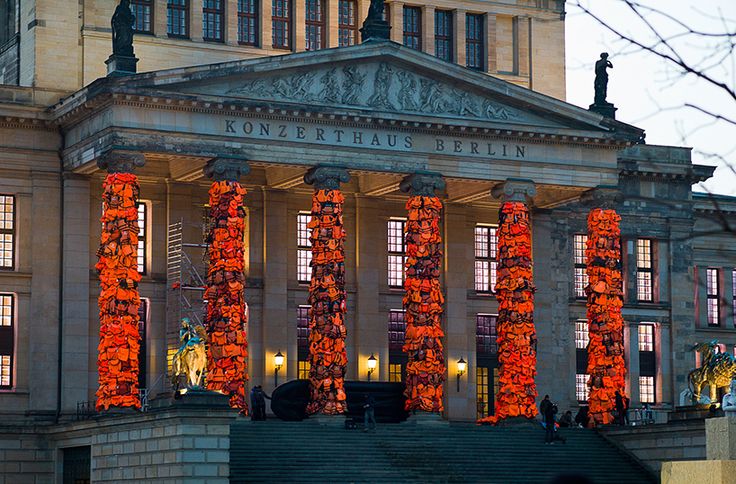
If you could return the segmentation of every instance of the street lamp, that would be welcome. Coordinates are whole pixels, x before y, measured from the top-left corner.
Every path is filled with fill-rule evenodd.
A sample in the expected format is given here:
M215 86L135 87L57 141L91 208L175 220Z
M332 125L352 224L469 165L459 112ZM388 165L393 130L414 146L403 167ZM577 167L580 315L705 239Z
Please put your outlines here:
M370 383L372 373L374 372L377 366L377 360L373 354L371 354L367 361L368 373L368 380Z
M278 385L278 375L279 371L282 367L283 366L285 357L281 354L280 349L274 356L275 379L275 387L279 386Z
M462 375L464 375L467 369L467 364L463 358L461 357L459 361L458 359L457 366L457 392L460 392L460 379Z

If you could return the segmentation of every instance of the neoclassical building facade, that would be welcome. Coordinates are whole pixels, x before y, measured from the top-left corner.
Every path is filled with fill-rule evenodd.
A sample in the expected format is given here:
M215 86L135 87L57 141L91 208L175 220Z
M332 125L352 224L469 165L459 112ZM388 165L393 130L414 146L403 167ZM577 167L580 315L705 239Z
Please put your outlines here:
M275 384L274 354L285 356L278 382L306 377L311 249L308 230L313 189L303 178L315 166L338 168L348 175L339 185L344 195L347 380L368 380L370 356L378 361L371 381L403 381L407 357L402 352L406 328L404 308L406 193L399 189L403 180L419 173L440 179L442 257L440 280L444 298L445 418L469 421L492 413L498 364L496 326L497 230L500 204L514 198L530 207L539 393L548 394L565 409L587 400L587 338L584 252L588 212L605 204L622 215L626 381L633 407L647 402L666 410L678 404L689 370L697 364L693 344L718 339L724 351L735 351L736 250L721 221L734 219L736 200L692 194L691 185L712 175L713 168L692 164L688 148L645 145L643 130L564 102L563 22L554 2L438 2L434 8L388 1L393 41L350 43L343 11L364 12L368 2L317 2L326 14L324 24L305 20L305 2L285 2L295 20L281 31L280 2L180 2L130 2L143 13L135 43L142 74L102 78L109 42L107 3L83 1L83 29L43 30L68 15L51 15L66 2L38 2L36 32L20 34L20 86L0 86L0 215L0 415L7 421L70 419L81 402L93 401L98 385L99 277L95 269L100 243L103 182L107 169L134 170L140 182L138 264L141 311L140 386L146 399L170 390L168 371L182 317L202 318L205 207L211 182L203 168L219 160L249 167L239 181L247 190L244 244L249 380L270 392ZM477 52L465 27L481 23L480 66L468 65L468 53ZM69 54L62 67L44 42L52 39ZM35 61L24 64L25 42L34 43ZM451 30L437 29L447 8ZM290 52L268 47L289 38ZM248 16L235 9L258 5ZM457 365L461 359L469 364L463 375ZM186 26L186 36L169 31Z

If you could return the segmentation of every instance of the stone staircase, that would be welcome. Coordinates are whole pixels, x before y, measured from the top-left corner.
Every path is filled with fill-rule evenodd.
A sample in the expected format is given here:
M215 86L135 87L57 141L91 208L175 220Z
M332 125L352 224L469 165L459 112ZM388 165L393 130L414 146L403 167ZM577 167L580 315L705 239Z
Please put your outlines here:
M275 421L263 422L241 422L231 426L230 472L232 483L450 483L455 482L500 484L523 483L545 483L562 474L577 474L587 476L594 484L654 483L658 482L642 465L590 429L561 429L568 442L544 445L544 432L541 428L525 427L498 428L468 424L415 424L409 423L380 425L375 432L364 433L360 430L346 430L338 425L342 420L326 425L313 421L287 422Z

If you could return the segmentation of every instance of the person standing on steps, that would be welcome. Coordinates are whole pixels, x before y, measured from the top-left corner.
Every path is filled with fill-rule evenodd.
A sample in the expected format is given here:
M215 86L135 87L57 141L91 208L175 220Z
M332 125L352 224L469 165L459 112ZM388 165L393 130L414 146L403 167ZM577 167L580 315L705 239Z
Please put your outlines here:
M549 395L545 395L542 401L540 402L539 406L540 414L542 417L543 423L546 422L545 417L545 410L547 406L551 404L550 400L549 399Z
M371 427L374 431L376 429L375 408L375 401L372 395L368 394L365 394L363 407L364 411L364 432L367 432Z
M624 395L623 398L624 407L624 411L623 418L625 425L630 425L629 414L630 402L630 398L629 400L628 396Z
M555 415L557 412L557 406L550 401L549 402L548 396L544 396L548 403L544 407L544 411L543 415L545 426L545 444L553 444L555 439Z
M257 385L254 390L255 390L255 401L254 412L257 420L266 421L266 399L271 399L263 390L261 385Z
M615 393L615 401L616 419L619 425L622 426L624 425L625 406L623 397L618 389Z

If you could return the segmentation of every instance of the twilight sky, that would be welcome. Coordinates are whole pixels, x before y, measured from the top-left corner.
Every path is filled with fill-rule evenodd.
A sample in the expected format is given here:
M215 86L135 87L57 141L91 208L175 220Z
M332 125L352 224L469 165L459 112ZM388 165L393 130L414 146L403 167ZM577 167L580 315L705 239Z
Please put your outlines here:
M722 90L692 75L684 75L674 66L621 40L576 6L577 0L567 0L566 32L567 102L587 108L593 99L593 65L601 52L608 52L614 67L609 73L608 101L618 106L617 119L645 129L647 143L693 147L693 162L719 166L712 178L696 189L736 196L736 100ZM641 4L663 9L672 19L650 12L646 18L656 30L673 39L672 44L687 63L703 66L710 75L734 89L736 85L736 52L728 53L718 48L726 37L682 35L685 31L673 18L687 23L692 29L710 33L732 32L731 40L736 40L736 0L635 0ZM616 30L652 45L654 38L646 25L620 0L578 0ZM735 121L730 123L703 114L692 108L684 107L687 102Z

